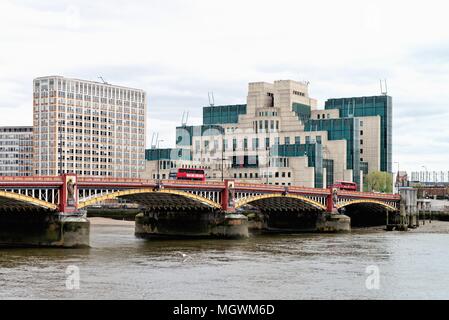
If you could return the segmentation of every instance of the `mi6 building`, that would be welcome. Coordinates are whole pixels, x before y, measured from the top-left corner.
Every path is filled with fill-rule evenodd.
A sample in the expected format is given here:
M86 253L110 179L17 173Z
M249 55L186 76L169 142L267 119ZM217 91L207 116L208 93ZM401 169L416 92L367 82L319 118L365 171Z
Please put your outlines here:
M213 106L203 107L203 124L196 126L183 126L176 128L177 141L176 148L160 150L156 149L147 150L147 160L146 176L150 178L168 178L171 171L181 167L196 167L201 164L207 170L208 179L232 178L253 182L281 185L295 185L320 188L324 188L333 184L338 180L357 182L359 186L363 185L363 175L373 171L392 172L392 98L386 95L329 99L325 102L324 108L317 108L317 101L309 96L309 83L286 80L280 80L273 83L258 82L249 84L246 104Z

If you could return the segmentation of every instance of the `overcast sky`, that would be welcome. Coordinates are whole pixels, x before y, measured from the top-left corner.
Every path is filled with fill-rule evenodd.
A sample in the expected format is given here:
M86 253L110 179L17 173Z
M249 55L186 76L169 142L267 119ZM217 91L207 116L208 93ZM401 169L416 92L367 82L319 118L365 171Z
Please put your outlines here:
M181 0L125 1L97 0L63 1L1 0L0 5L0 125L32 125L32 79L39 76L58 75L95 80L101 75L110 83L140 88L148 91L149 101L147 140L149 145L152 132L159 132L163 147L174 146L176 125L180 125L183 111L190 111L189 124L201 124L202 107L208 104L207 91L214 91L216 104L246 103L247 82L286 79L310 81L310 95L319 100L319 107L323 107L326 99L332 98L380 94L379 79L387 78L389 95L393 96L394 110L393 147L394 161L398 162L401 170L420 170L422 165L431 170L449 170L449 34L448 5L443 1L316 1L269 1L259 0L193 1Z

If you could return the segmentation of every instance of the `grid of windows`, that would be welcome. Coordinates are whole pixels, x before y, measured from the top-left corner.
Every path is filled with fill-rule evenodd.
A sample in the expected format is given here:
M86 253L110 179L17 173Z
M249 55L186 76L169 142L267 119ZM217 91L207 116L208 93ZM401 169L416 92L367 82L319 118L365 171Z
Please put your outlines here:
M244 155L240 156L233 156L232 159L232 167L235 168L257 168L259 165L259 160L258 156L255 156Z
M33 131L32 127L0 127L0 176L30 176L32 172L33 144Z
M330 159L323 159L323 168L327 169L326 170L326 186L329 187L333 184L334 184L334 161Z
M34 159L33 173L37 175L56 175L62 173L70 172L88 176L104 176L137 178L144 170L146 107L146 93L141 90L88 81L58 77L42 77L34 80L33 90L34 104L33 118L34 138Z
M272 147L270 156L275 157L300 157L307 156L308 162L308 167L315 167L315 188L323 188L323 171L322 144L284 144L282 145L275 145Z
M346 154L347 160L347 164L346 169L353 169L353 180L358 183L360 180L360 149L359 126L359 120L354 118L341 118L337 119L330 119L310 120L305 123L305 131L328 131L328 140L346 140L347 150Z
M325 109L339 109L340 117L353 117L376 116L381 116L381 156L380 167L381 171L392 172L392 97L388 96L372 96L370 97L344 98L338 99L328 99L325 104Z

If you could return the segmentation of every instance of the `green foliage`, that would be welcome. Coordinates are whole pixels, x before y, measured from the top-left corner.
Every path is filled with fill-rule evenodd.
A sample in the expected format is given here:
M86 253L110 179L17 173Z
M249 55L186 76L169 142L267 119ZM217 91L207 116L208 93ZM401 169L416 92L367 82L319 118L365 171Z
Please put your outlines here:
M378 171L374 171L365 176L364 181L364 188L366 192L372 192L393 193L393 179L390 173Z

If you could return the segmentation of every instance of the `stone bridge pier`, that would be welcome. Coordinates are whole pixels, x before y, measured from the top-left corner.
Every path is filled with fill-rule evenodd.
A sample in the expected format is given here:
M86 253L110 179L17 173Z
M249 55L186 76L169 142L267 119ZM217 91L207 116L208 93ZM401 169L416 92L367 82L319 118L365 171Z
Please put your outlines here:
M77 207L77 183L76 176L67 174L61 177L48 178L48 182L43 181L35 182L31 181L26 183L15 182L0 192L0 246L31 247L35 246L46 247L64 247L69 248L89 246L90 224L85 215Z
M124 196L128 201L139 203L143 211L136 216L135 235L140 238L168 237L175 238L203 238L207 237L227 239L245 238L249 236L246 216L236 213L233 200L233 181L225 181L224 188L206 192L192 193L181 191L158 189L149 190L146 192Z

